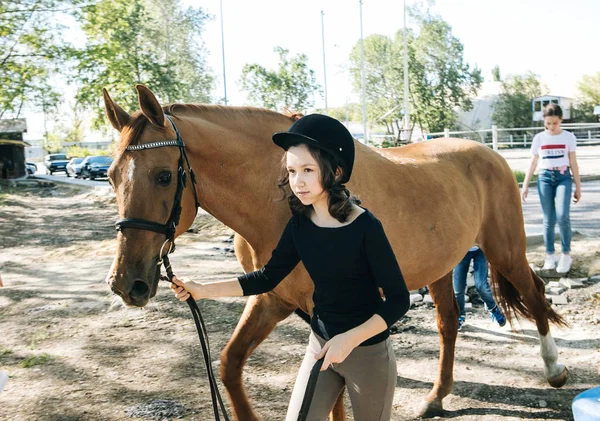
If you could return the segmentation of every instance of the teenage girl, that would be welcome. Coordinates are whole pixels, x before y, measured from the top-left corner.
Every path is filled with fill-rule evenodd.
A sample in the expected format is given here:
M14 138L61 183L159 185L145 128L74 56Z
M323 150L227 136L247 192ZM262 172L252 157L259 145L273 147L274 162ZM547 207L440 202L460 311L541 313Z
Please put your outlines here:
M561 107L556 104L549 104L544 109L543 113L546 131L536 134L533 140L531 150L533 156L522 187L522 198L524 202L527 197L529 183L539 161L540 170L538 176L538 191L543 211L544 225L544 240L546 251L546 256L543 270L555 270L560 273L566 273L571 269L572 257L570 256L572 235L569 214L573 179L575 183L575 191L573 195L573 200L575 204L581 199L581 184L579 170L576 155L576 138L572 133L561 129L561 125L563 113ZM554 231L557 220L559 227L562 253L557 265L555 260Z

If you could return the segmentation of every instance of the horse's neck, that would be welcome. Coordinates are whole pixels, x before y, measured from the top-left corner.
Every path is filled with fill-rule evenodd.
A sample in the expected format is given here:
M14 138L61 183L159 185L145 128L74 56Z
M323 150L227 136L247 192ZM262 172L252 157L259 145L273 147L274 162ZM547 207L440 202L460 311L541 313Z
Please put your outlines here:
M281 150L271 143L271 134L277 131L287 130L291 122L283 116L280 120L272 118L250 124L241 119L232 118L225 123L217 123L191 119L196 126L194 133L198 138L193 142L188 143L191 147L190 156L198 181L198 195L201 206L223 223L241 235L258 251L264 246L272 247L289 215L287 201L277 201L282 195L276 184L280 173Z

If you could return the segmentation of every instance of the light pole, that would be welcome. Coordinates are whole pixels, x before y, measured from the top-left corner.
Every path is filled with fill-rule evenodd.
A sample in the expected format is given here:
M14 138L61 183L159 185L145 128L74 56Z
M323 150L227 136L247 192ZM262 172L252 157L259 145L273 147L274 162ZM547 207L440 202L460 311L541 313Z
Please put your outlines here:
M364 141L365 145L368 145L367 126L366 104L365 83L364 55L364 43L363 34L362 11L362 0L359 0L360 10L360 35L361 57L361 79L362 101L362 109L363 131Z
M403 50L404 60L404 122L405 140L411 140L405 138L410 136L410 122L409 99L409 86L408 63L407 36L406 21L406 0L404 0L403 5L403 17L404 21L403 40L403 44L404 52Z
M224 32L223 17L223 11L222 0L220 0L220 20L221 26L222 48L222 58L223 74L224 96L224 101L225 105L228 105L227 93L226 78L225 54Z
M322 9L321 11L322 34L322 40L323 58L324 80L324 88L325 110L325 114L328 114L328 101L327 92L326 59L325 47L324 24L324 13Z

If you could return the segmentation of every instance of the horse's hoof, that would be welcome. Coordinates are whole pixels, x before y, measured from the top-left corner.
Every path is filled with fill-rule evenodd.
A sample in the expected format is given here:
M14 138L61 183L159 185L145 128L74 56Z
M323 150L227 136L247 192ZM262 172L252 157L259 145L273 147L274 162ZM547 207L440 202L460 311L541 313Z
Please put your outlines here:
M436 401L429 402L425 401L417 412L416 416L420 418L431 418L439 416L442 416L444 412L443 407L441 401L438 402Z
M552 378L548 378L547 380L550 385L555 388L559 388L563 386L566 382L568 377L568 370L565 366L563 370L558 376L556 376Z

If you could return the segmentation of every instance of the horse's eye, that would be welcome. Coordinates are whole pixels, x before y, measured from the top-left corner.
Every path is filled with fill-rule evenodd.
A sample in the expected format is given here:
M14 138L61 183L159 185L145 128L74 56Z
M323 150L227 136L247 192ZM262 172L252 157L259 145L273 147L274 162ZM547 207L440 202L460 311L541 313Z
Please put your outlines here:
M171 182L172 176L171 172L165 171L164 171L160 173L159 174L157 178L157 183L163 186L168 186Z

